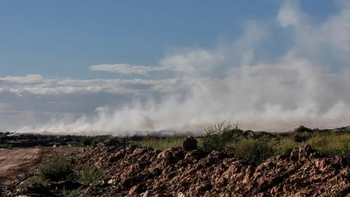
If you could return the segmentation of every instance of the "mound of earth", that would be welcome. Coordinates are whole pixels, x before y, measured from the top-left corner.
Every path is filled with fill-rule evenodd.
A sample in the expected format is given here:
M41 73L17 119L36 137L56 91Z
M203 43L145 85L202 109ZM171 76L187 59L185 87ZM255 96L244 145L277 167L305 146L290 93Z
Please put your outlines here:
M93 165L103 170L109 178L103 183L92 186L82 186L77 183L66 182L52 183L45 186L38 184L30 185L19 191L7 191L6 196L16 196L20 195L35 196L62 196L58 188L80 188L80 196L140 196L147 191L151 192L153 196L177 196L180 192L186 196L221 196L225 197L240 196L347 196L350 191L350 174L349 159L338 157L327 157L315 151L308 145L298 148L294 148L290 154L271 158L257 166L234 156L215 151L209 154L196 150L187 151L180 147L172 148L161 152L150 148L133 146L123 142L111 142L101 143L95 148L85 149L76 156L75 164L82 166L88 166Z
M96 148L82 153L79 157L79 161L83 164L94 165L105 170L110 177L109 184L116 185L109 194L120 193L130 196L139 196L142 192L149 190L153 192L154 196L176 196L180 191L186 196L286 196L299 195L303 196L316 195L344 196L350 192L350 175L349 160L341 157L330 158L320 154L307 145L293 150L290 155L275 157L270 159L258 166L235 157L215 151L207 155L199 150L186 151L182 148L172 148L162 152L153 150L149 148L139 148L135 146L128 146L127 148L109 147L102 144Z

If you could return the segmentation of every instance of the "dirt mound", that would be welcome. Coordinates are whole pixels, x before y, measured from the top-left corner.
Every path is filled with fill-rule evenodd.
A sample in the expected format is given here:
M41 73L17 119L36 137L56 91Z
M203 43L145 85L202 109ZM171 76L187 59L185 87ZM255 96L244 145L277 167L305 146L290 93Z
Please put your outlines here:
M100 145L94 149L88 150L79 155L80 165L94 165L103 169L109 176L108 184L116 186L109 193L120 193L131 196L139 196L148 189L156 196L176 196L180 191L186 196L265 196L318 195L345 196L350 190L350 171L348 159L337 157L330 158L320 154L307 145L303 147L293 149L290 155L275 157L270 159L258 166L235 157L215 151L209 154L205 154L199 150L186 151L182 148L172 148L162 152L148 148L141 148L134 146L122 147Z
M271 158L258 166L228 154L215 151L209 154L196 150L187 151L181 147L171 148L162 152L151 148L133 146L121 141L109 142L105 144L100 143L94 148L86 149L78 154L76 158L76 164L82 166L93 165L103 170L109 178L99 185L80 187L80 195L85 197L94 196L140 196L147 191L152 192L152 196L177 196L181 192L186 196L295 196L346 196L350 191L350 175L349 160L341 157L327 157L316 152L308 145L298 148L294 148L291 154ZM7 196L14 196L20 194L30 194L24 191L30 191L31 196L43 196L35 193L37 191L42 191L53 196L61 196L53 188L68 188L67 184L74 188L80 186L74 183L61 182L63 183L52 183L46 186L36 184L29 186L20 192L15 192Z

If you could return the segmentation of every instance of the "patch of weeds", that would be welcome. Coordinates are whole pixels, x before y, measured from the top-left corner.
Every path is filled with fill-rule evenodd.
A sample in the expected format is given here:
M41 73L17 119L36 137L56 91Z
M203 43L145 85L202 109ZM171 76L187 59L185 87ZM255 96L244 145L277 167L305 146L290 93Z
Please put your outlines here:
M170 137L167 137L163 139L148 137L150 138L146 138L140 142L135 142L133 143L142 146L151 147L156 150L163 150L161 151L174 147L178 147L178 146L182 147L183 143L186 138L187 137L179 136L174 136Z
M248 139L244 139L237 142L230 143L228 146L228 152L234 153L233 154L237 157L241 157L251 161L257 164L261 164L262 163L269 158L275 155L275 151L273 147L267 142L269 141L261 140Z
M221 151L225 151L226 147L227 144L231 142L236 142L244 138L243 130L239 129L238 124L234 125L230 123L221 122L221 123L209 127L205 129L205 133L206 133L202 140L202 145L201 145L204 151L209 152L216 150Z
M347 157L350 157L350 135L348 134L343 134L331 133L323 134L317 133L309 140L306 142L309 144L316 150L329 156L335 156L339 155Z
M62 159L56 159L44 164L41 166L40 166L38 174L41 179L44 180L58 181L67 180L73 180L74 178L74 171L73 167L71 163L61 158Z
M103 180L103 174L102 170L95 167L96 166L91 166L82 169L79 174L79 182L83 183L84 184L96 184Z
M298 147L304 145L304 143L297 143L290 137L278 137L276 138L271 140L270 142L270 146L273 147L276 156L277 155L285 155L285 154L289 155L293 149L294 147Z

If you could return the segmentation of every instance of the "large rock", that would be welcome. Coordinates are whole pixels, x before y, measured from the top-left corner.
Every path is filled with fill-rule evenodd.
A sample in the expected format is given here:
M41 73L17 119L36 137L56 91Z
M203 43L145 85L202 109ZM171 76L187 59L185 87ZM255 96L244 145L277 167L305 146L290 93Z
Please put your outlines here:
M193 150L197 149L197 143L198 143L196 139L194 137L190 136L189 135L183 143L183 148L186 150Z

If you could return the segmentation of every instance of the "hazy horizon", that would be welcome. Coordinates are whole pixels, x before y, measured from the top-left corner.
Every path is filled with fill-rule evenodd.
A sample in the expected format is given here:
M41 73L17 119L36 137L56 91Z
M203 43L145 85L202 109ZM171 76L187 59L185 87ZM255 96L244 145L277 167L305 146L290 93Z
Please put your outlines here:
M233 2L229 1L192 3L185 1L166 3L159 1L145 3L110 1L103 1L99 4L89 0L85 4L70 1L52 2L35 0L0 2L0 23L4 28L0 35L0 131L41 132L76 134L133 134L138 131L169 131L203 133L205 127L224 121L238 123L241 128L262 131L286 131L302 125L314 128L332 128L350 125L350 55L350 0L323 1L316 5L302 1L276 1Z

